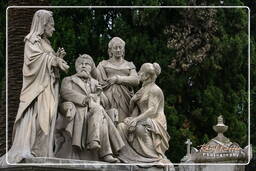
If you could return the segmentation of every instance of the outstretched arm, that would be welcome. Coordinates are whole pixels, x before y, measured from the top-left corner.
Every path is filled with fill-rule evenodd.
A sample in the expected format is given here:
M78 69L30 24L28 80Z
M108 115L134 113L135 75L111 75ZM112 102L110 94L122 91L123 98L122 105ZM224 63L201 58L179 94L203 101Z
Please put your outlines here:
M130 71L130 75L128 76L121 76L117 75L117 83L120 84L128 85L133 86L137 86L139 83L139 79L137 73L135 69L133 69Z

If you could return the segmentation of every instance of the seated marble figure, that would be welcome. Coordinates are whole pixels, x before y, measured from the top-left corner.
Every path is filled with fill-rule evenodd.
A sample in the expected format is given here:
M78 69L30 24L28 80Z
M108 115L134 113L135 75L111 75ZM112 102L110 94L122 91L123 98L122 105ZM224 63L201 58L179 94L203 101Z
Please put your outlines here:
M56 149L55 147L56 157L77 159L98 160L102 160L108 162L118 162L119 160L115 157L124 145L124 143L114 123L117 112L114 108L107 111L104 109L109 104L108 99L104 95L98 81L91 76L92 71L96 68L93 59L88 55L85 54L78 57L75 64L77 74L64 78L61 85L60 93L62 101L59 108L61 113L58 117L56 125ZM96 158L90 158L97 153Z

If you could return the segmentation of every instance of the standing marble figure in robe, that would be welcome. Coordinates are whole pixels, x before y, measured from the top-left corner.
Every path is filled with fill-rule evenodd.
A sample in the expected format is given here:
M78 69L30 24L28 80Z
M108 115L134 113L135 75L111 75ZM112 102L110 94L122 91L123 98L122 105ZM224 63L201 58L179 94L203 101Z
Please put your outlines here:
M102 92L101 86L98 83L91 75L92 71L95 67L93 59L88 55L84 54L77 58L75 65L77 73L63 79L61 87L61 96L63 100L61 107L61 112L64 117L63 121L68 119L66 126L62 126L68 133L71 138L70 147L66 149L60 149L57 153L57 157L93 160L87 155L93 155L89 153L85 153L87 150L92 151L98 150L98 159L108 162L117 162L119 161L114 155L118 153L124 145L124 143L114 123L108 113L111 113L111 110L107 113L103 107L107 106L109 102ZM67 141L70 138L66 138Z
M20 102L16 118L13 129L13 143L7 155L7 163L19 163L22 159L32 157L53 157L53 129L55 125L55 120L57 111L59 87L58 86L58 71L59 67L62 71L67 71L69 67L63 59L66 53L65 53L64 49L59 49L57 53L54 52L48 39L52 35L55 30L53 16L52 12L45 10L39 10L34 14L29 35L25 36L25 40L23 74L23 84L20 96ZM5 157L2 157L1 164L5 163Z
M108 47L109 59L101 61L96 68L99 70L99 80L103 85L103 89L105 94L110 102L111 108L115 108L118 109L119 122L123 121L125 118L129 116L129 106L130 100L133 94L133 87L138 85L139 81L135 66L133 62L129 62L124 59L125 53L125 43L122 39L118 37L114 37L109 41Z

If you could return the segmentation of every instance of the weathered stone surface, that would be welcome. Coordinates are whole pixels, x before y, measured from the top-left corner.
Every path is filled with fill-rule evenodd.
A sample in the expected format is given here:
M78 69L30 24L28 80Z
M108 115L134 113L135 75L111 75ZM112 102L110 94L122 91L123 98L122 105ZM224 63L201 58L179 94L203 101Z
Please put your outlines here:
M179 170L177 171L244 171L245 166L239 165L241 166L237 165L193 165L195 166L191 165L187 165L187 166L184 165L182 166L183 165L179 166Z
M1 168L1 170L8 171L24 171L22 170L31 171L68 171L81 171L79 170L88 171L164 171L166 170L162 167L155 167L145 168L133 165L122 164L120 163L115 164L111 164L104 162L93 161L81 160L61 159L57 158L47 158L40 157L36 158L28 158L23 160L23 163L19 165L14 166L10 166L3 168ZM24 164L29 164L33 163L33 165L31 166L27 166L21 165Z

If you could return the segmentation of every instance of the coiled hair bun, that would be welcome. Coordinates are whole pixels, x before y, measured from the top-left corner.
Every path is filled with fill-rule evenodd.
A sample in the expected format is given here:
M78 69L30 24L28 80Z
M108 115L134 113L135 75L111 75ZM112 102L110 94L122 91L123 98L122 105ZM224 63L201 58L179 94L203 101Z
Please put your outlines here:
M153 65L155 72L156 76L160 75L161 71L161 68L159 64L155 62L154 61Z

